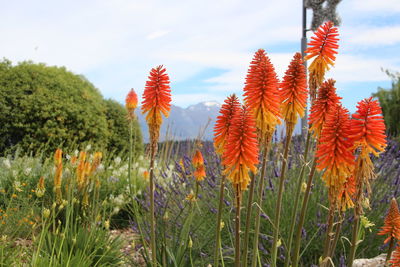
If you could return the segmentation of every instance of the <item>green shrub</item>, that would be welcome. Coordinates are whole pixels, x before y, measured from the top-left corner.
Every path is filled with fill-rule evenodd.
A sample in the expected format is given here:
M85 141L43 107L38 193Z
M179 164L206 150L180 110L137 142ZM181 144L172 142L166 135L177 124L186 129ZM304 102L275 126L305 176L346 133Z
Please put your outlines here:
M15 150L18 146L24 151L40 151L52 152L58 147L68 148L85 145L89 143L95 145L97 149L114 149L120 151L127 147L128 125L124 108L116 102L104 99L97 89L86 79L82 76L74 74L61 67L50 67L43 64L35 64L31 62L23 62L13 66L9 60L2 60L0 66L0 154L5 154L7 150ZM141 148L141 138L137 138L138 145L136 147ZM140 131L136 123L136 130L138 137Z
M381 105L384 118L388 133L393 136L400 136L400 73L393 73L386 70L386 74L392 79L392 89L387 89L379 88L377 93L374 93L373 96L378 98Z

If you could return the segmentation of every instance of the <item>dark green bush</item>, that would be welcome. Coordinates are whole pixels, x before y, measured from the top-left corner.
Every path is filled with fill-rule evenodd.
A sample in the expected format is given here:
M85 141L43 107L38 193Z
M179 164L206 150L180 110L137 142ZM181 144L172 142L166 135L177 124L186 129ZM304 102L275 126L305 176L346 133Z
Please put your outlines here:
M116 102L109 100L104 100L99 91L86 79L82 76L74 74L61 67L50 67L43 64L35 64L31 62L23 62L13 66L9 60L2 60L0 66L0 155L8 151L12 151L19 147L24 151L53 151L57 147L71 148L91 143L98 149L114 149L120 151L128 146L128 125L124 108ZM139 138L137 147L141 148L141 138ZM136 132L140 132L136 124Z
M386 70L386 74L392 79L392 88L388 89L378 88L378 92L373 94L373 96L378 98L381 105L384 118L388 133L393 136L398 137L400 136L400 73L393 73Z

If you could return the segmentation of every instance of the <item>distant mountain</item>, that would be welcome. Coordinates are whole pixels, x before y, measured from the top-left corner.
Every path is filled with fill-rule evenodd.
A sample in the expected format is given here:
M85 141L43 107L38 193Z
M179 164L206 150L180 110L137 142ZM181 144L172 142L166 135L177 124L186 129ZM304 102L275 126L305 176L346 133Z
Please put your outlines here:
M202 133L203 140L213 140L213 130L216 119L219 114L219 111L221 104L215 101L206 101L208 102L203 102L183 108L172 105L169 117L167 118L163 118L160 134L160 141L164 141L168 133L168 139L178 140L193 139L197 138ZM149 137L148 128L145 120L145 116L137 112L145 143L149 141ZM283 135L283 125L279 125L276 135L278 139L281 139ZM298 123L295 130L295 134L299 134L301 128L299 123Z
M212 140L213 134L213 128L221 106L220 103L213 101L206 101L208 102L203 102L183 108L172 105L169 117L167 118L163 118L160 134L160 140L163 141L168 133L168 139L178 140L191 139L197 138L201 132L204 132L203 139L208 140ZM145 120L145 116L141 114L137 114L145 142L148 142L149 138L148 128Z

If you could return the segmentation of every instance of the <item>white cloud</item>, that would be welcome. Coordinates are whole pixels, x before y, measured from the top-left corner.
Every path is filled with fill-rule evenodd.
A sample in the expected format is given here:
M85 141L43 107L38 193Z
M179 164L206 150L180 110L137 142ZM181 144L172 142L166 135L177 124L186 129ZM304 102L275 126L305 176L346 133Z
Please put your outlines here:
M386 0L382 1L372 0L355 0L351 1L351 6L354 13L358 10L363 11L367 11L375 13L381 12L384 13L388 12L391 13L395 13L400 12L400 1L396 0Z
M2 37L0 44L0 56L16 61L31 59L37 62L44 62L51 65L62 65L75 72L85 74L107 96L122 101L130 88L134 88L141 94L150 69L159 64L165 64L173 85L179 82L186 82L206 68L221 69L226 72L204 81L204 94L192 94L183 88L173 97L175 104L184 106L205 100L222 100L231 92L240 92L243 86L248 66L255 51L259 48L264 48L268 53L281 78L294 53L299 47L295 45L300 39L301 1L284 0L278 1L255 0L255 1L223 0L183 1L179 0L157 1L122 0L110 1L31 1L8 1L0 17L0 33ZM362 11L390 12L400 11L399 0L376 1L372 0L355 0L350 2L344 1L338 6L343 9L343 25L340 30L343 35L343 47L355 48L361 45L399 45L400 26L371 27L363 26L352 27L346 24L350 17L354 21ZM399 63L392 60L392 56L374 58L372 53L367 57L363 54L348 54L339 54L335 69L330 74L338 80L353 81L373 81L387 79L380 71L380 67L399 68ZM270 46L277 50L270 53ZM280 44L286 48L279 49Z
M350 30L346 36L349 37L347 42L355 45L368 46L394 45L400 43L400 24L395 26L371 27L355 28Z
M342 82L361 82L384 81L389 79L386 74L382 72L381 68L397 69L399 66L389 59L367 58L364 56L358 56L342 54L338 56L335 66L332 70L328 72L326 76Z
M151 33L146 36L147 39L151 40L159 38L164 36L168 34L171 31L167 31L163 30L165 31L156 31Z

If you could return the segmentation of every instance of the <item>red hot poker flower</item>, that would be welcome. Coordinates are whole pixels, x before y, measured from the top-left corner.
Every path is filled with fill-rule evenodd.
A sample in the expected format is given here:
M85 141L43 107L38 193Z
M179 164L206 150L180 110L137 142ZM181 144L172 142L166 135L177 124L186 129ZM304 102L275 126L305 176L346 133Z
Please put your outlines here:
M205 170L204 161L201 151L197 149L192 159L192 163L195 169L195 171L193 174L195 178L197 181L201 181L205 178L206 174Z
M394 252L392 255L392 256L389 262L391 267L400 267L400 244L398 243Z
M206 173L205 166L203 165L201 165L197 167L196 168L193 174L196 180L198 181L202 181L206 177Z
M312 105L308 123L311 125L310 131L312 131L314 136L317 138L320 136L327 114L330 108L335 107L339 102L341 98L336 93L335 82L333 79L329 79L322 84L318 91L318 98L314 101Z
M170 109L171 96L171 92L169 84L170 83L168 74L166 73L166 69L161 65L150 71L149 79L146 83L145 89L143 95L142 110L142 114L147 113L146 120L149 126L150 139L152 143L156 143L158 140L160 127L162 122L162 118L161 113L166 117L168 117Z
M226 99L224 104L221 107L219 113L221 114L217 118L214 128L214 146L218 154L221 155L223 154L225 145L228 139L232 119L235 112L239 110L240 106L240 102L235 94L233 94Z
M283 79L281 83L281 88L280 92L281 96L281 108L283 117L287 124L292 124L293 126L297 123L298 117L303 117L307 103L307 95L308 95L306 74L301 55L300 53L296 53L287 70Z
M135 89L131 89L126 97L125 104L125 106L128 112L129 118L133 118L134 112L134 111L137 107L138 103L138 99L137 95L134 90Z
M246 80L244 90L244 100L247 106L254 114L257 128L264 134L272 135L275 130L275 126L280 123L280 105L279 82L273 65L263 49L259 49L255 54L253 60L251 61Z
M357 106L357 111L352 116L352 137L354 140L356 147L361 147L361 157L369 157L369 153L373 153L376 157L385 150L386 144L385 126L382 114L382 111L378 101L374 100L370 97L359 102Z
M351 149L353 144L350 138L350 124L351 126L348 110L337 104L336 107L331 109L327 114L326 119L317 148L316 156L317 160L317 170L325 170L323 177L328 187L335 189L331 192L339 192L348 177L351 176L354 166L354 156Z
M398 240L400 240L400 214L397 202L395 198L394 197L391 201L390 208L388 213L385 219L384 224L381 229L378 235L388 235L384 242L385 243L389 242L392 237Z
M248 171L250 170L255 174L257 170L256 166L258 163L258 147L256 130L254 117L250 110L244 106L238 111L237 111L233 117L227 144L222 159L223 159L223 163L227 168L223 171L234 185L234 189L238 185L240 190L246 190L250 179Z
M316 57L309 67L309 75L310 91L311 99L314 100L317 88L321 85L324 79L325 73L329 68L329 66L333 66L336 58L335 55L339 46L336 43L340 40L337 38L338 34L338 29L334 27L333 23L329 21L319 27L312 39L308 44L308 49L304 52L308 54L304 59L307 60Z
M197 149L192 159L192 163L195 168L201 165L204 165L204 161L201 151Z

